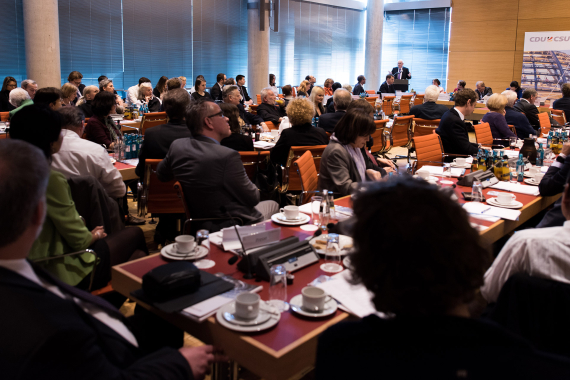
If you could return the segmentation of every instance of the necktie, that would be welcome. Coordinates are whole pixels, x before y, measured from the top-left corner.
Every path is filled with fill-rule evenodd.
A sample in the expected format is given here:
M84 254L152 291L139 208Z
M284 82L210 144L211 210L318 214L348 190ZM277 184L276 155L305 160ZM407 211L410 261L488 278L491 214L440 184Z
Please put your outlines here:
M399 69L399 75L398 79L401 79L402 71L403 70Z

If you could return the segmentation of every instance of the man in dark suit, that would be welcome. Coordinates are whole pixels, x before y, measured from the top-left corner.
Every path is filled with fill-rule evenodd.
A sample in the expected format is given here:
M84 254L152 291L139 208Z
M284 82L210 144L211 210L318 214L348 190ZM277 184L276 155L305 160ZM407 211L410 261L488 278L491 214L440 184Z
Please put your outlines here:
M541 181L539 187L540 195L544 197L547 196L553 196L561 193L564 191L564 187L568 180L570 172L570 142L563 145L561 153L551 165ZM562 226L566 220L567 220L562 211L562 198L559 198L554 204L552 209L546 213L546 214L536 227L538 228Z
M308 96L310 95L315 83L316 83L316 79L314 76L308 75L304 78L309 82L309 86L307 90L307 94Z
M327 132L332 133L339 120L345 115L346 111L352 100L350 92L345 89L341 88L336 90L333 95L334 103L334 113L327 113L322 115L319 119L318 127L322 128Z
M394 75L390 74L389 73L386 77L386 82L382 83L379 89L378 94L389 94L387 93L395 94L395 91L393 83L394 83Z
M419 118L427 120L434 120L441 119L444 114L449 110L446 106L436 103L439 95L439 91L438 87L434 85L431 85L426 88L424 98L424 103L420 105L413 106L410 110L409 114L414 116L415 118Z
M569 122L570 120L570 84L565 82L562 86L562 91L563 97L554 101L553 104L553 109L559 110L563 110L565 114L566 118L566 121Z
M201 228L214 232L237 223L229 219L227 214L240 219L246 224L253 224L267 219L279 209L277 203L272 201L259 202L260 192L247 176L238 152L219 144L222 139L231 135L230 127L219 106L211 101L199 101L191 106L186 118L187 124L194 138L183 138L173 142L168 153L157 169L158 178L162 181L178 180L182 185L192 218L220 218L224 219L200 223Z
M403 64L404 64L402 60L398 60L398 66L393 68L392 71L393 76L394 75L395 79L408 79L408 80L412 78L411 73L410 73L408 68L404 67Z
M238 86L225 86L223 93L223 99L224 103L233 104L237 106L239 112L239 116L245 124L249 124L253 126L259 125L263 127L264 131L268 131L269 130L264 121L259 115L255 115L249 112L247 112L242 104L240 104L241 96L239 92Z
M271 87L267 87L262 90L260 95L262 102L257 109L257 115L265 121L271 122L277 126L281 122L283 117L287 115L284 106L284 102L280 105L275 105L276 96Z
M475 108L477 97L476 93L471 89L465 89L457 92L455 98L455 106L444 114L436 131L440 135L445 153L472 155L478 154L478 144L469 142L468 131L464 121L465 116L472 114Z
M217 81L214 85L210 90L210 94L211 98L215 101L221 101L223 100L222 96L223 86L224 88L224 83L226 80L226 75L220 72L217 76L216 81Z
M240 102L242 105L246 104L251 105L249 104L253 104L253 101L248 94L247 89L245 86L245 76L241 75L237 75L236 78L236 82L240 92L240 94L242 98Z
M534 104L538 95L537 91L533 88L528 88L524 90L521 100L515 104L513 108L518 111L524 113L531 125L535 130L540 130L540 124L538 116L539 112L537 107Z
M43 225L46 209L45 196L50 170L43 154L38 148L22 141L7 139L0 141L0 174L3 180L0 186L0 229L0 297L3 311L0 315L0 366L3 378L10 379L137 379L201 379L214 359L212 346L178 349L163 347L156 350L149 346L145 336L136 331L135 317L127 319L115 308L104 300L61 282L26 260L27 256ZM144 332L152 334L152 327L147 325Z
M366 82L366 79L364 75L359 75L357 79L358 81L358 83L354 86L353 90L352 95L355 95L359 96L363 93L366 94L365 90L364 90L363 86Z
M334 97L330 97L327 101L326 106L325 104L326 112L327 113L333 113L335 112L334 107ZM342 88L342 84L338 82L334 82L332 86L333 95L337 89Z
M489 96L493 94L493 92L491 88L490 87L486 87L483 81L478 81L476 84L476 93L478 97L478 100L480 100L484 98L484 97L488 95Z

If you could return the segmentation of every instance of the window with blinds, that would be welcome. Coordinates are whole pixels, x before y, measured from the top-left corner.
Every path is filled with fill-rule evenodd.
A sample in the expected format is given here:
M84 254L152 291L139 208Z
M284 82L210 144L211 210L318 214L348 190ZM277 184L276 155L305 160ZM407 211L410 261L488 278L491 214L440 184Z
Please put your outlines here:
M5 76L13 76L17 81L19 86L22 80L26 78L26 70L25 53L24 36L23 13L22 0L7 0L2 2L2 9L0 12L0 24L2 27L2 33L0 33L0 88Z
M385 12L384 16L381 72L383 77L396 66L399 59L404 60L404 66L409 68L412 75L410 82L410 89L423 92L427 86L431 85L433 79L439 79L442 87L446 89L450 18L450 8L436 8L434 9L422 9Z

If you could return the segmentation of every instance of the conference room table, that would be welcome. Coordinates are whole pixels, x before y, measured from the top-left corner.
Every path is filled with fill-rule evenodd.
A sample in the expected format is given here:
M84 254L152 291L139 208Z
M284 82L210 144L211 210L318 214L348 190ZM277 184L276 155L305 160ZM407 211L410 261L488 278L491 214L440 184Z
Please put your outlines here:
M196 322L180 313L167 314L142 303L140 304L206 343L222 347L230 358L260 377L270 380L288 379L310 371L314 367L316 354L317 341L319 334L332 325L355 317L339 309L331 316L321 319L301 317L290 311L282 312L280 322L270 330L256 333L240 333L229 330L217 323L215 317L210 317L202 323ZM559 196L539 197L517 193L517 200L524 204L518 221L501 220L494 222L474 218L470 218L472 225L480 230L481 237L486 243L491 244L511 232L535 215L556 201ZM124 295L131 298L130 293L141 288L142 276L152 269L169 262L158 253L147 257L112 267L112 284L114 289ZM236 265L229 265L228 260L234 255L211 243L211 257L216 263L215 267L205 270L211 273L221 272L252 284L263 285L260 295L262 300L268 300L268 282L257 283L253 280L244 280L242 273L237 270ZM293 273L296 279L287 289L288 300L299 294L303 287L324 273L316 263ZM265 229L281 228L281 238L296 236L303 240L313 235L307 232L297 227L280 226L270 221L265 221ZM457 186L453 189L458 197L460 203L464 203L461 193L472 191L467 187ZM351 197L336 199L335 204L351 208ZM482 191L487 198L491 189ZM455 184L458 180L452 177L451 181ZM444 183L442 187L453 187Z
M476 121L480 121L483 117L489 110L484 103L476 103L476 107L474 111L471 115L465 116L465 120ZM450 109L454 106L454 101L437 100L436 103L439 104L444 105ZM536 108L538 108L539 112L547 112L550 116L551 112L551 109L547 107L541 106Z

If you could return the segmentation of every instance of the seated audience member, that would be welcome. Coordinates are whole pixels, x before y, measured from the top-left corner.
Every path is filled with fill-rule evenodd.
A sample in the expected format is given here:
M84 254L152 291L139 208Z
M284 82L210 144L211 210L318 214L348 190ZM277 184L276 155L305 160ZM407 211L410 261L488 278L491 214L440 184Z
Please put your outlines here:
M326 113L326 111L323 105L324 95L324 90L319 86L314 86L309 97L310 100L313 104L315 108L315 117L319 117L324 114Z
M390 167L381 168L366 154L365 147L371 135L376 129L373 117L361 109L353 109L348 111L338 123L327 147L322 154L318 188L335 192L335 196L350 195L352 190L356 189L360 183L367 181L378 181L389 172L394 170Z
M228 124L230 125L231 135L220 141L221 145L237 151L254 151L253 140L250 136L241 135L241 127L239 121L239 112L236 105L227 103L220 103L219 105L223 113L224 117L228 118ZM270 94L274 94L271 90Z
M570 283L570 187L567 180L563 190L563 195L559 205L561 213L564 218L562 225L543 228L528 229L516 232L507 242L485 275L485 283L481 289L481 293L486 300L491 303L496 301L503 285L511 276L517 273L525 273L529 275L566 283ZM554 182L562 176L556 175L551 177Z
M76 87L77 87L76 98L75 99L74 105L78 105L75 103L80 99L85 88L85 84L82 84L82 80L83 76L79 71L72 71L68 76L68 82Z
M357 85L356 83L352 92L352 95L356 95L359 96L364 93L365 95L366 93L363 87L363 86L366 82L366 79L364 75L359 75L357 79Z
M139 108L141 104L142 104L139 98L139 89L141 84L144 83L151 83L150 79L149 79L145 77L141 77L139 80L138 85L135 85L128 88L127 93L126 103L129 105L138 106Z
M65 283L84 289L89 288L91 273L95 268L94 290L106 286L110 280L110 267L133 259L142 257L148 254L143 232L140 228L126 228L108 237L101 225L89 231L80 218L70 194L70 190L66 177L56 170L51 170L46 194L47 208L42 230L31 248L29 256L32 261L92 248L97 254L99 261L95 267L96 258L90 253L42 262L40 265ZM18 113L11 122L11 138L25 141L40 148L43 152L47 161L51 162L52 155L57 153L62 145L61 118L58 114L46 108L30 106ZM103 243L95 243L102 238Z
M325 92L325 96L332 96L334 91L332 88L332 86L334 82L334 80L330 78L327 78L324 83L324 87L323 87Z
M351 94L352 92L352 87L351 85L347 83L348 84L343 84L342 87L343 88L350 92Z
M91 118L93 115L92 106L92 102L97 93L99 93L99 88L96 86L86 86L83 91L83 98L79 101L77 103L78 108L81 110L86 118Z
M309 82L308 88L307 86L307 93L309 97L311 93L313 88L314 87L316 82L316 78L314 76L308 75L304 78Z
M181 77L178 77L181 83L181 88L183 89L187 88L186 87L187 78L183 76L179 76Z
M246 80L244 75L237 75L236 78L236 82L239 90L242 97L241 104L249 104L247 105L253 104L253 101L248 94L247 89L245 86Z
M130 324L119 311L106 301L89 293L73 288L48 274L37 264L30 263L28 256L49 222L52 180L49 167L41 150L23 141L5 139L0 142L0 211L2 217L0 221L0 295L3 305L0 321L2 328L2 341L0 345L0 366L5 379L38 379L42 378L75 379L90 377L94 379L119 379L171 380L202 379L214 358L212 346L174 349L154 340L149 328L155 329L159 319L147 319L141 324L141 313L130 318ZM48 216L44 223L46 208Z
M224 83L226 79L226 75L222 73L219 73L216 78L216 82L214 85L210 90L210 94L211 98L215 101L222 101L223 99L223 89Z
M276 105L276 98L275 94L270 87L265 87L267 88L262 89L260 95L262 102L257 109L257 115L261 117L264 121L268 121L272 122L275 126L281 122L283 117L287 115L285 109L283 101L281 105Z
M334 102L334 113L327 113L321 116L319 119L318 127L322 128L327 132L332 133L335 127L338 122L345 114L348 107L352 101L352 97L350 93L344 89L339 89L335 91L333 96Z
M171 78L166 82L167 90L168 91L179 88L181 88L182 84L179 78L178 77L175 77Z
M308 95L308 93L307 92L310 85L310 83L306 80L305 80L301 82L297 89L297 97L307 97Z
M138 94L137 101L141 104L139 105L145 104L147 105L149 112L158 112L161 106L161 102L159 98L155 97L152 92L153 90L152 86L150 82L144 82L140 84L138 90Z
M502 93L502 95L506 96L508 102L505 108L505 118L508 125L514 125L517 133L518 138L522 139L527 138L530 134L534 135L536 132L529 122L526 116L515 110L513 107L517 100L517 94L511 90L507 90Z
M454 100L455 106L444 114L436 131L441 138L445 153L471 155L477 154L478 150L478 144L469 142L469 135L464 120L465 116L469 116L473 113L477 99L477 94L471 89L465 89L456 93Z
M239 90L237 86L229 86L224 89L223 94L223 102L236 105L238 109L240 118L245 124L249 124L253 126L261 125L265 131L269 130L262 118L258 115L251 114L245 110L243 105L240 103L241 97Z
M38 90L38 86L36 82L30 79L26 79L21 82L21 88L25 90L29 93L31 99L33 100L35 97L35 95Z
M165 76L161 76L161 77L157 83L153 90L153 95L158 98L162 99L163 95L167 92L166 83L168 79L169 78Z
M461 90L465 89L466 85L466 81L463 80L459 80L456 87L453 92L461 91Z
M116 101L115 96L112 92L102 91L97 94L94 98L92 104L93 117L90 118L85 128L86 138L88 140L104 146L109 149L113 149L117 141L122 139L122 134L120 129L113 120L110 115L114 113L116 106Z
M379 89L378 94L395 94L395 90L393 85L395 78L394 80L394 75L390 74L388 74L384 83L382 83Z
M562 93L563 97L554 101L553 104L552 108L555 109L559 110L563 110L565 114L567 122L569 122L570 120L570 85L569 83L566 83L562 84Z
M227 78L224 83L224 86L236 85L235 79L233 78Z
M432 80L432 85L436 86L438 89L439 93L445 93L445 89L441 86L441 82L437 78Z
M538 116L539 110L534 104L538 96L538 92L533 88L526 88L523 92L522 99L513 106L516 111L524 113L531 125L535 130L540 130L540 124Z
M17 82L15 78L8 76L4 79L0 94L0 112L8 112L16 108L9 102L9 93L17 87Z
M332 86L333 93L333 97L329 98L327 101L326 106L325 104L326 113L333 113L335 112L334 105L334 93L337 89L342 88L342 86L339 82L335 82ZM348 92L351 93L351 91Z
M197 78L194 86L195 90L191 95L192 99L196 100L197 101L203 98L206 99L212 100L211 95L206 90L206 83L205 79L201 78Z
M108 77L104 75L102 75L98 77L97 82L98 83L100 83L102 80L107 79L108 79ZM118 95L117 91L113 89L113 93L116 95Z
M284 103L284 107L286 107L290 101L294 98L292 94L292 92L293 90L291 85L286 85L282 87L282 91L284 98L283 97Z
M515 92L517 96L517 99L521 99L523 91L518 82L519 81L513 81L509 84L511 85L505 90L510 90Z
M78 90L76 86L70 83L66 83L61 87L62 95L62 105L63 107L68 106L75 106L75 104L77 100L77 92Z
M489 95L489 96L493 94L493 92L491 88L490 87L486 87L483 81L479 81L477 82L476 83L476 93L478 97L478 100L482 100L485 96Z
M78 107L62 107L59 111L61 121L63 141L57 154L52 155L51 167L62 174L67 178L88 175L95 177L101 184L109 197L115 199L121 198L125 195L126 189L121 174L113 165L110 160L107 151L101 146L92 142L82 138L84 130L84 117L81 111Z
M99 81L100 92L107 92L111 93L115 95L115 101L116 107L114 113L122 114L123 113L125 104L120 96L116 94L112 80L108 79L105 79L100 82Z
M15 108L9 112L9 117L10 119L19 111L23 108L30 105L34 104L34 101L30 97L28 92L21 88L16 88L10 92L9 99L10 104Z
M61 91L59 88L51 87L45 87L38 90L35 96L34 104L40 107L44 107L49 108L54 111L59 110L62 106L61 98L63 96Z
M279 95L279 90L276 85L276 76L273 74L269 74L269 86L274 93L276 97Z
M486 105L490 112L484 115L481 121L484 123L489 123L493 138L496 139L507 139L510 137L517 137L510 129L505 118L505 108L508 102L506 96L499 94L493 94L486 100Z
M352 282L362 284L372 293L372 304L378 312L355 321L339 323L330 327L319 337L316 362L316 379L372 379L380 377L395 379L451 379L462 378L485 379L504 379L564 378L570 375L569 359L537 351L530 343L492 322L471 318L468 306L474 299L483 281L483 274L491 259L477 231L471 227L467 214L458 203L432 185L404 175L373 184L354 200L355 224L353 230L355 251L351 257ZM396 220L378 215L397 215ZM409 231L414 231L414 239L409 239ZM386 238L378 237L379 230Z
M313 105L310 100L302 98L296 98L290 102L286 109L289 120L291 124L291 128L283 130L279 139L271 151L270 156L271 161L276 164L285 167L287 162L289 151L292 146L304 146L327 145L329 139L325 131L320 128L314 128L311 124L312 119L315 115L315 111Z
M190 94L194 93L196 91L196 87L194 86L192 86L189 91ZM199 75L196 77L196 81L198 79L205 80L204 76L203 75Z
M436 103L440 92L437 86L431 85L426 88L424 98L424 103L420 105L416 105L411 108L409 114L414 116L415 118L419 118L427 120L434 120L441 119L444 114L449 110L446 106Z
M187 125L194 138L182 138L173 142L165 158L158 166L157 173L159 180L168 181L175 179L181 183L187 200L190 213L193 218L220 218L224 219L200 223L200 227L213 232L235 224L228 216L239 218L246 224L258 223L269 218L278 210L278 203L271 201L260 202L260 192L247 176L238 152L220 145L221 140L231 135L230 127L218 104L211 101L200 101L192 105L186 117Z

